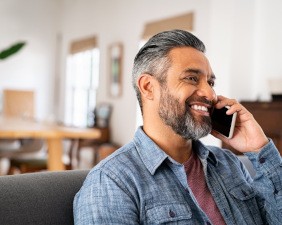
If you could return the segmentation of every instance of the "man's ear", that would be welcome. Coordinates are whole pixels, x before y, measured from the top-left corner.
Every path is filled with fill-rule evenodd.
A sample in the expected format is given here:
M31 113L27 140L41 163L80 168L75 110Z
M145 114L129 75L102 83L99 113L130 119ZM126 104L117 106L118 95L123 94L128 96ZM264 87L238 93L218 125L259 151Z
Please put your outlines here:
M154 96L154 86L156 81L152 75L146 74L141 74L138 80L137 81L137 85L140 91L142 96L147 99L152 100Z

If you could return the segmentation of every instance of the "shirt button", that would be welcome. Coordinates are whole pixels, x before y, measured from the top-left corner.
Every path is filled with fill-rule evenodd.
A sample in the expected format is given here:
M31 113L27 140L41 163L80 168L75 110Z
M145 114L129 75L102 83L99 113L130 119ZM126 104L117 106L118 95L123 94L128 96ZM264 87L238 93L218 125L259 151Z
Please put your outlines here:
M259 159L259 161L261 164L265 163L266 159L266 158L263 157Z
M175 216L175 212L174 212L171 210L169 210L169 216L172 218L176 217Z

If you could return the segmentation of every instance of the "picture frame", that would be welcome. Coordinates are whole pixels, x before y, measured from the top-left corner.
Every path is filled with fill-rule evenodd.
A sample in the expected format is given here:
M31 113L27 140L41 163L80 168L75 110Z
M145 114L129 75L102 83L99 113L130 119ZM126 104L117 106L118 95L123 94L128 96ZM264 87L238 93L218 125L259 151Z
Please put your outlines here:
M112 110L112 106L108 103L101 103L97 105L95 109L95 126L100 128L109 127L109 122L111 115Z
M113 43L109 48L110 64L109 69L109 73L110 79L109 86L110 96L114 97L118 97L121 96L122 90L122 67L123 49L123 45L120 43Z

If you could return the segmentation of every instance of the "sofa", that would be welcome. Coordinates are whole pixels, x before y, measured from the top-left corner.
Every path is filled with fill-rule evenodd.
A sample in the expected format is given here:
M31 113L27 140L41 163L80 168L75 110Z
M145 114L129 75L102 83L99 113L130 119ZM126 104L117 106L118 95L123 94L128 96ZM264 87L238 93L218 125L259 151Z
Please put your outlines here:
M73 224L73 200L75 195L82 185L89 170L70 170L72 171L52 172L44 172L16 175L4 176L0 176L0 225L67 225Z

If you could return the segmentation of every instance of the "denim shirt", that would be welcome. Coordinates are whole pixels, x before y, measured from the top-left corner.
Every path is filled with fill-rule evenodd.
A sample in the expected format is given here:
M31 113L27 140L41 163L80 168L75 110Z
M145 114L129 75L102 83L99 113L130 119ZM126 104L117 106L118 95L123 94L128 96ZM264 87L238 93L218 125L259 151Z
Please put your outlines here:
M101 162L90 171L82 187L75 197L74 202L74 224L85 225L97 224L102 225L118 224L122 225L131 224L170 224L197 225L212 224L206 215L200 208L187 183L187 178L184 170L184 166L171 158L152 141L143 131L141 127L136 131L134 139ZM205 146L199 141L193 142L193 148L197 153L203 165L206 181L213 197L227 225L263 225L268 224L275 225L282 224L282 161L278 151L271 140L268 144L262 148L259 153L246 153L256 169L256 176L253 180L244 166L232 152L216 147Z

